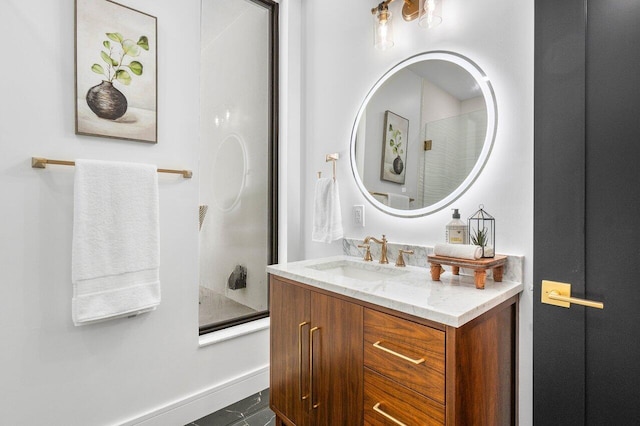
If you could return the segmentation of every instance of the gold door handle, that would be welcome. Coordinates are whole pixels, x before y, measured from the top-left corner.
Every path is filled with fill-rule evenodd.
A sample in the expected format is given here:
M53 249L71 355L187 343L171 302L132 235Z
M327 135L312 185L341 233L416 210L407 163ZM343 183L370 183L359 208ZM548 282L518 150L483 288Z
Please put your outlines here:
M304 326L309 324L309 322L305 321L298 325L299 328L298 333L298 344L299 366L299 396L302 401L306 399L309 395L303 395L302 387L303 387L302 383L302 379L303 375L302 372L302 366L303 362L302 358L303 356L302 341L302 331Z
M373 410L396 424L400 426L407 426L406 424L398 420L381 409L379 408L381 404L380 401L373 406Z
M320 404L314 403L313 393L314 395L313 374L313 336L314 332L321 330L319 327L312 327L309 332L310 347L309 368L309 382L310 386L309 391L309 395L310 405L312 409L317 409Z
M418 359L414 359L394 351L390 349L386 348L381 345L381 341L376 341L378 342L373 343L373 346L378 349L382 350L388 353L400 358L404 360L412 363L416 365L418 365L425 362L425 359L423 358Z
M571 297L571 284L544 280L542 281L541 302L544 303L562 307L569 308L571 304L575 304L600 309L604 309L604 304L601 302Z

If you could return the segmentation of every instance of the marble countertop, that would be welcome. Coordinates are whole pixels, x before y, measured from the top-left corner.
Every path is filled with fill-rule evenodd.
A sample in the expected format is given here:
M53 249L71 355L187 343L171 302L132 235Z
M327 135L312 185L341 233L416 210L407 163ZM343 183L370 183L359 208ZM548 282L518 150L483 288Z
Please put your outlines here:
M509 281L495 282L487 277L485 290L476 289L472 275L452 275L449 268L441 277L441 281L432 281L428 268L413 266L402 268L395 267L392 262L387 265L381 265L377 261L365 262L360 258L343 255L267 266L267 273L303 283L318 288L451 326L459 327L522 291L524 287L522 283ZM351 277L348 273L335 272L347 264L346 270L363 269L364 279Z

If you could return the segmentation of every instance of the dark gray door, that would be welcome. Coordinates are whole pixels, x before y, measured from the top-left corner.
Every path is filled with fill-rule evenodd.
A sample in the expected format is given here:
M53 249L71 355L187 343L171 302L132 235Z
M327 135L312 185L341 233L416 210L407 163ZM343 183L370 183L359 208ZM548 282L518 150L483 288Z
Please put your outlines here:
M640 0L536 0L535 95L534 284L534 425L640 425ZM542 279L572 283L572 296L605 302L602 310L573 305L569 309L540 303Z

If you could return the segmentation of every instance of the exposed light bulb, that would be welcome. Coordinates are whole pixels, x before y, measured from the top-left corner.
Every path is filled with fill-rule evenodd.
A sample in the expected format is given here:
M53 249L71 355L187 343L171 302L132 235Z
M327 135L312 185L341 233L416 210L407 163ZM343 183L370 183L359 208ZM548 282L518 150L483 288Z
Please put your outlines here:
M387 40L388 32L388 26L386 22L381 22L378 26L377 28L378 32L378 37L382 40Z
M442 22L441 1L433 0L420 0L419 7L419 15L418 22L420 26L428 28L432 28L438 25Z

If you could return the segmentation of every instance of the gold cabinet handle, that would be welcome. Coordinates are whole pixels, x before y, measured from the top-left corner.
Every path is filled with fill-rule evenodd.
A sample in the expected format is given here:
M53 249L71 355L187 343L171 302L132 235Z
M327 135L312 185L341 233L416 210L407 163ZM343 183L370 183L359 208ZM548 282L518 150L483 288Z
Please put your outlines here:
M400 358L404 360L412 363L416 365L418 365L425 362L425 358L415 359L411 358L399 353L385 347L381 346L381 341L378 341L373 344L373 346L388 353Z
M604 304L601 302L571 297L571 284L544 280L542 282L541 299L542 303L569 308L571 304L575 304L600 309L604 309Z
M299 366L299 396L302 401L306 399L309 395L303 395L302 386L302 378L303 376L302 371L303 358L302 337L302 331L304 326L309 324L309 322L305 321L298 325L299 328L298 333L298 344Z
M381 404L380 401L373 406L373 410L396 424L400 426L407 426L406 424L398 420L381 409L379 408Z
M310 383L309 395L310 405L312 409L318 408L319 404L315 403L314 405L314 400L313 395L314 391L313 376L313 336L314 332L321 330L319 327L312 327L309 332L310 347L309 366L309 385Z

